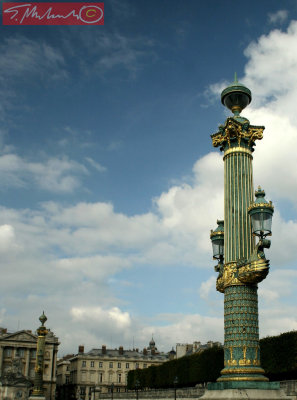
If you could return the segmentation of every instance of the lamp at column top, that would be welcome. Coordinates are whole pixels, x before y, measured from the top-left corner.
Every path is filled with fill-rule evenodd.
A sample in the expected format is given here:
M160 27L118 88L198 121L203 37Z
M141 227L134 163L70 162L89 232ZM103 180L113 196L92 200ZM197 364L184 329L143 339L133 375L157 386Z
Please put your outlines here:
M234 82L222 91L221 96L221 102L236 115L239 115L242 110L248 105L249 105L252 99L251 92L247 87L237 81L237 75L235 72Z

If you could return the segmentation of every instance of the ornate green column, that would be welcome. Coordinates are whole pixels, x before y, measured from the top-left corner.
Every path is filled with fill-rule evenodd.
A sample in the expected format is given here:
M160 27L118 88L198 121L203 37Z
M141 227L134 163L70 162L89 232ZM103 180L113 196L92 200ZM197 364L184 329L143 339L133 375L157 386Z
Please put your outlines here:
M47 320L47 318L43 312L39 319L42 325L37 329L38 338L37 341L37 345L36 360L35 369L34 386L32 394L30 397L31 398L44 398L43 377L44 363L45 341L46 336L48 331L44 325Z
M251 221L250 209L259 207L253 203L253 175L252 164L255 141L263 138L264 126L252 126L248 120L239 114L251 101L251 94L250 90L238 82L235 76L235 81L222 92L221 97L222 103L231 110L234 115L228 118L223 125L219 126L219 131L211 136L214 147L219 147L224 153L224 221L218 221L219 227L210 233L214 248L214 256L220 263L214 268L219 273L216 285L217 290L224 294L224 368L217 383L212 385L211 389L238 388L277 388L269 383L260 364L258 316L258 303L257 284L267 276L269 269L269 262L265 257L263 249L270 246L270 242L264 237L272 232L266 231L259 234L260 240L256 246ZM259 189L262 196L261 211L266 210L272 218L273 206L264 199L265 193ZM219 252L217 244L224 241L223 251Z

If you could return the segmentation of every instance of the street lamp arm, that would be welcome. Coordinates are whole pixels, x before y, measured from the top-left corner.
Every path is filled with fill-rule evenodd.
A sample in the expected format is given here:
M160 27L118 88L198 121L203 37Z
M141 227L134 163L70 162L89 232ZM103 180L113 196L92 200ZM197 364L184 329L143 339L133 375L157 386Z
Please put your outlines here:
M254 250L249 258L246 263L245 261L241 266L239 262L238 271L238 278L242 283L249 284L255 284L260 282L266 278L269 272L269 260L266 259L264 251L264 248L269 248L271 243L269 239L260 239Z
M271 242L267 239L261 239L256 246L248 260L241 259L236 262L224 264L220 263L214 267L215 271L219 273L217 279L216 288L219 292L224 293L226 287L231 286L235 286L245 284L255 284L260 282L265 279L269 272L269 261L265 257L264 248L269 248Z

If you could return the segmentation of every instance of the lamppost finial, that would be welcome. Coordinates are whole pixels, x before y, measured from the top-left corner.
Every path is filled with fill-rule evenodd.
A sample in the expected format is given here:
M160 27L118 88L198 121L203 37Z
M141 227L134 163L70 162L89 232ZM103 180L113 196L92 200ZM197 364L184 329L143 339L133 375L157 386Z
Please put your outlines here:
M235 71L234 77L234 81L222 91L221 96L221 100L222 104L232 111L235 116L239 116L240 112L248 105L249 105L252 99L251 91L244 85L237 80L237 74Z

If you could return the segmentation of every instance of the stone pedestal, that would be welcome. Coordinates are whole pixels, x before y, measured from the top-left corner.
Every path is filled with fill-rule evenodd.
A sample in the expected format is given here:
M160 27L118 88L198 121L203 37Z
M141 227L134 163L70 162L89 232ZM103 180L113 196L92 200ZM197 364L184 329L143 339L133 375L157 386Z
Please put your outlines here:
M297 400L297 396L287 396L283 390L279 389L235 389L227 389L223 390L206 390L205 394L199 399L204 400L239 400L243 399L260 400Z
M284 400L286 399L297 400L297 396L288 396L283 389L280 389L280 382L267 382L245 381L227 381L223 382L216 382L208 384L207 389L205 393L200 399L224 400L228 400L232 399L237 400L243 399L260 400Z

